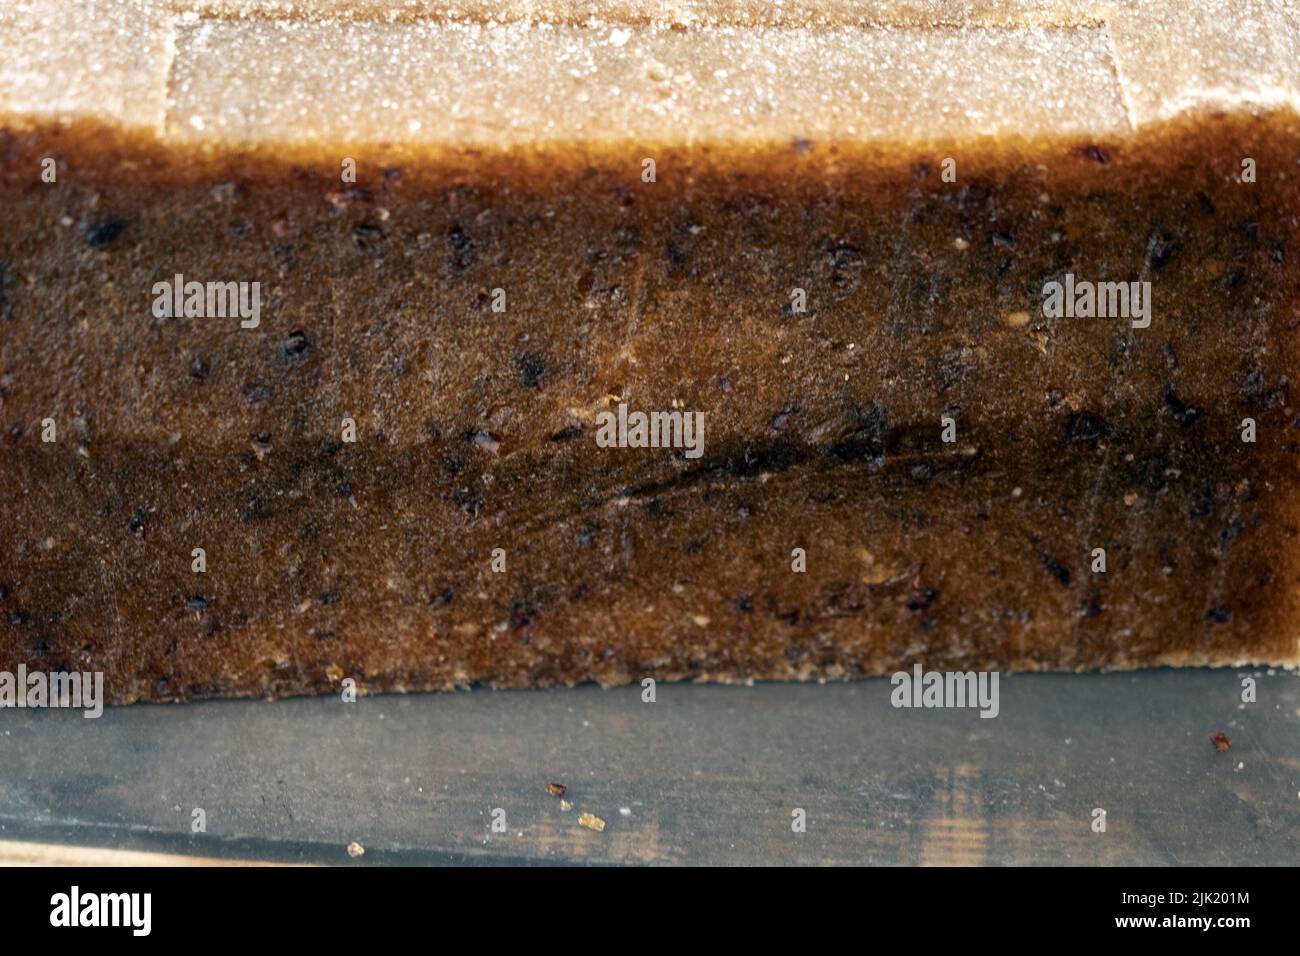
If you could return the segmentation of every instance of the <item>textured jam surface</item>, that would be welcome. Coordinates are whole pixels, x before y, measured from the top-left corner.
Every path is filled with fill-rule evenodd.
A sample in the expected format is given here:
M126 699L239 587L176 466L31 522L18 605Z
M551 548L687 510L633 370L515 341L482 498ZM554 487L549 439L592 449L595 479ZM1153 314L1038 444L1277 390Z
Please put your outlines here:
M728 680L870 674L912 663L955 668L1084 668L1296 660L1297 413L1289 391L1300 323L1294 266L1300 137L1290 119L1214 123L1133 142L1051 145L1019 158L987 152L963 164L963 183L942 183L937 154L900 167L805 143L757 155L663 154L659 182L641 184L636 153L519 162L507 155L450 165L389 166L365 186L341 188L334 171L254 159L208 159L109 140L102 129L5 136L0 393L4 450L1 660L104 670L113 700L323 690L346 674L369 688L444 688L479 681L505 686L699 676ZM150 288L174 274L259 280L267 291L260 327L244 331L232 318L153 319ZM1152 324L1041 316L1043 282L1065 274L1152 281ZM597 447L595 415L618 404L705 412L705 454ZM67 182L54 191L26 173L47 153L69 156ZM1232 178L1243 148L1267 171L1251 189ZM956 418L958 442L940 442L940 415ZM793 287L810 291L806 314L789 308ZM1090 571L1092 548L1107 549L1107 573ZM1257 443L1239 440L1244 417L1258 421ZM358 441L340 441L342 418L357 420ZM208 572L191 572L192 548L205 548ZM807 550L807 572L791 572L791 549ZM44 418L58 422L59 441L41 442ZM493 288L507 288L507 311L491 311ZM492 549L505 549L506 572L491 571Z
M1300 662L1300 418L1290 385L1300 356L1300 151L1293 9L1271 3L977 3L955 18L948 3L788 5L779 17L746 3L682 3L659 22L612 3L531 4L490 25L480 5L350 3L346 25L336 3L108 3L71 31L67 4L31 0L0 10L0 667L103 672L109 701L324 692L351 676L367 691L702 677L719 680L851 677L900 669L1048 669ZM619 406L705 413L704 454L597 446L596 415ZM1043 286L1069 273L1087 281L1151 282L1152 322L1043 316ZM261 320L154 317L152 287L180 272L187 280L261 283ZM356 183L339 180L342 160L356 160Z

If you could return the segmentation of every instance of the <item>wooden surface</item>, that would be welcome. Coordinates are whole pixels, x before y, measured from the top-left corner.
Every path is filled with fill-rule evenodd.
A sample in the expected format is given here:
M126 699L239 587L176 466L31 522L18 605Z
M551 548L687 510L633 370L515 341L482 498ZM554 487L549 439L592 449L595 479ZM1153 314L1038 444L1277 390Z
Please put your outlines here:
M0 840L0 867L160 867L255 866L276 865L236 859L190 856L178 853L111 849L100 847Z
M1003 675L1000 716L981 720L975 711L896 710L886 679L834 685L658 686L657 703L643 703L639 688L383 696L347 704L333 698L126 707L89 721L72 712L0 710L0 839L13 850L1 862L16 862L21 841L214 858L334 863L561 862L619 863L1138 864L1294 864L1300 861L1300 680L1295 673L1219 670L1096 675ZM1241 705L1241 677L1258 676L1258 703ZM570 811L544 789L551 782L566 784ZM602 833L578 825L584 810L607 822ZM190 833L195 807L206 811L207 833ZM1092 810L1107 810L1106 833L1091 831ZM493 809L505 810L506 833L490 832ZM807 812L807 832L790 829L795 807ZM1226 732L1232 749L1217 753L1209 736ZM353 840L366 849L359 858L345 852Z

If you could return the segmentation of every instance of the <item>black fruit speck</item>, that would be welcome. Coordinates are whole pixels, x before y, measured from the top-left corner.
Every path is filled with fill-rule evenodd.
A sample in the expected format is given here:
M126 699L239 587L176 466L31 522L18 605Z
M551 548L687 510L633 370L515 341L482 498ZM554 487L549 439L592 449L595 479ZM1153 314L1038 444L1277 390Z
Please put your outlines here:
M925 590L921 596L908 602L906 606L909 610L916 611L923 611L929 609L937 598L940 592L937 588L932 587Z
M457 274L464 273L474 262L476 257L472 241L459 225L453 225L448 231L447 240L453 251L452 262L453 269Z
M687 272L690 261L690 257L688 253L675 243L669 241L665 246L665 254L669 263L669 275L676 276Z
M310 347L310 343L305 333L300 330L296 329L289 333L282 346L282 352L285 357L291 359L300 358L306 354Z
M93 227L87 234L87 243L93 248L101 248L113 242L124 230L127 224L125 220L115 218L104 221Z
M1186 427L1194 423L1201 415L1200 409L1182 402L1176 395L1172 387L1167 385L1164 392L1164 398L1165 404L1172 414L1180 427Z
M1220 624L1230 621L1232 617L1231 611L1225 608L1217 607L1207 611L1207 619Z
M864 261L864 256L861 250L855 246L846 242L824 243L822 248L827 248L830 254L832 267L836 270L861 265Z
M546 370L545 359L538 353L529 351L516 356L514 362L516 370L523 385L530 388L536 388L540 386L541 380Z
M1229 543L1235 539L1245 527L1245 523L1240 520L1235 520L1223 529L1220 535L1220 540L1225 543Z
M1152 268L1156 271L1163 269L1177 249L1177 243L1158 234L1153 234L1148 243L1148 260Z
M328 606L341 602L341 595L336 591L327 591L319 595L315 598L315 602L319 605L324 606Z
M0 259L0 318L7 319L12 317L13 309L12 304L8 296L7 289L11 286L11 281L8 274L8 263Z
M1062 565L1054 558L1049 555L1040 555L1040 559L1045 567L1051 572L1063 586L1069 586L1071 582L1071 576L1069 570Z
M510 626L512 630L519 630L532 624L538 615L538 608L530 602L520 601L515 601L512 605L510 613Z
M1090 145L1082 150L1084 156L1088 159L1101 164L1107 164L1111 161L1109 155L1105 150L1098 146L1094 145Z
M354 244L360 251L367 252L373 250L382 242L385 237L383 231L379 226L368 223L363 223L354 227L351 233L351 237Z
M1066 432L1070 441L1089 441L1103 437L1106 433L1107 427L1104 419L1094 413L1083 411L1073 413L1068 417L1066 425Z
M199 611L209 608L209 602L204 596L195 596L190 598L187 605L189 609Z

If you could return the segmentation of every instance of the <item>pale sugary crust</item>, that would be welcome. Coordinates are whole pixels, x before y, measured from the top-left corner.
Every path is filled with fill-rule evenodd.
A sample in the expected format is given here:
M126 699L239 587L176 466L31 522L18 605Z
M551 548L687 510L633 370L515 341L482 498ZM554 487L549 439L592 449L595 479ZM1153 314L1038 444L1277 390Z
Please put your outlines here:
M770 143L797 138L853 142L918 143L1013 136L1029 139L1086 133L1113 137L1192 112L1292 109L1300 99L1300 30L1292 5L1258 0L1063 2L904 3L769 6L749 3L687 3L649 19L637 5L617 1L484 4L341 2L272 3L24 0L0 10L0 112L13 122L87 119L151 132L164 140L327 149L352 144L471 147L634 141L651 147L697 143Z

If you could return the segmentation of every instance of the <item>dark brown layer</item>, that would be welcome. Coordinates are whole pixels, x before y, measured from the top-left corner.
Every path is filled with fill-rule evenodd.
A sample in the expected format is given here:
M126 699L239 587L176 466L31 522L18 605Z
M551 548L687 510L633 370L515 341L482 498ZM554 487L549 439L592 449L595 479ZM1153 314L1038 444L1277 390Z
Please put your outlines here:
M639 151L414 160L400 167L359 155L359 183L340 185L333 163L300 168L259 156L204 160L77 130L6 135L0 189L9 216L0 240L0 409L8 493L0 502L0 666L103 668L112 700L323 690L344 674L372 689L446 687L478 681L504 686L696 676L730 679L862 675L908 665L1063 669L1297 659L1297 420L1289 389L1300 322L1295 256L1300 138L1289 116L1156 132L1138 142L1030 144L956 156L958 183L940 180L941 154L894 159L809 143L735 156L719 150L658 156L658 182L642 183ZM596 447L594 414L623 400L634 409L704 411L705 456ZM1094 281L1151 280L1155 309L1149 330L1115 319L1043 319L1042 284L1069 272ZM178 271L193 279L263 282L262 326L242 331L235 319L153 319L151 286ZM63 157L57 186L39 182L43 156ZM1242 155L1257 160L1258 183L1236 182ZM955 446L939 442L943 413L959 421ZM338 441L343 416L357 419L358 443ZM807 314L787 309L794 286L808 290ZM1254 417L1260 440L1243 445L1236 426ZM191 548L206 548L208 573L190 573ZM1107 548L1107 573L1089 571L1091 548ZM792 548L808 550L808 572L790 572ZM41 443L43 418L58 422L59 442ZM507 290L507 312L490 310L495 287ZM496 547L506 549L506 573L488 567Z

